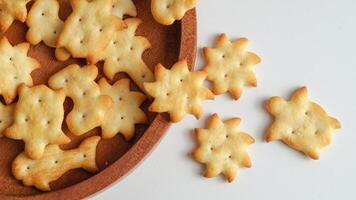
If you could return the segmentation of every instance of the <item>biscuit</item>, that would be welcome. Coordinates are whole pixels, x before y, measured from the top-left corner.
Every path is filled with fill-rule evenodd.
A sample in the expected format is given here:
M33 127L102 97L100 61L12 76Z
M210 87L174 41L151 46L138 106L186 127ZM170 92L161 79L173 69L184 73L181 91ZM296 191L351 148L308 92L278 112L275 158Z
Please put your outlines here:
M137 10L132 0L113 0L112 9L112 14L123 19L124 15L128 15L134 17L138 16L137 15Z
M142 53L147 49L151 47L150 43L145 37L141 36L136 36L135 32L138 26L141 22L141 20L134 18L130 18L125 20L126 25L127 23L127 28L120 31L116 32L112 40L104 52L104 67L103 67L105 75L110 79L113 79L116 73L121 72L126 72L144 92L143 83L146 82L150 82L154 81L154 76L149 68L142 59Z
M30 74L34 70L40 67L39 61L27 56L28 51L30 46L28 43L22 43L15 46L12 46L4 36L0 41L0 72L0 95L2 95L7 105L15 99L17 95L17 89L20 84L23 83L29 86L33 86L33 82Z
M233 118L223 122L216 113L209 117L207 125L207 129L195 129L195 134L197 142L199 146L193 153L193 156L195 160L206 165L206 169L204 173L204 176L209 178L214 177L222 173L226 177L229 182L231 182L235 179L238 169L244 167L250 168L252 166L250 158L247 152L247 149L249 145L254 143L255 140L250 135L239 130L240 118Z
M9 28L15 19L16 19L22 22L25 22L27 15L27 11L26 4L32 0L1 0L0 3L0 29L3 33L4 32Z
M13 118L14 106L15 106L14 104L8 105L3 105L0 101L0 137L2 137L2 132L7 128L13 123Z
M323 108L317 104L309 100L306 87L302 87L295 91L289 102L280 97L273 97L268 100L265 105L268 112L274 117L274 121L268 129L266 133L266 140L269 142L273 140L280 140L295 149L302 152L306 155L313 159L319 159L319 153L320 149L330 144L332 140L334 129L342 128L338 120L329 116Z
M81 135L104 123L106 113L112 106L113 102L110 96L104 95L101 94L100 88L95 81L99 71L95 65L89 65L82 67L73 63L52 76L48 81L49 85L52 89L63 89L66 95L72 99L74 104L73 108L66 118L66 122L70 131L75 135Z
M100 140L100 136L93 136L84 140L77 149L69 150L64 151L60 149L59 145L52 144L47 146L45 150L44 154L42 158L37 160L33 160L24 153L19 154L15 159L12 164L12 172L16 179L21 180L25 186L34 186L39 189L43 191L50 191L51 189L49 184L59 178L68 171L73 169L82 168L87 171L95 173L99 170L96 161L96 148Z
M167 69L159 63L155 69L155 75L156 81L151 83L144 83L144 88L148 94L155 98L153 102L149 107L149 111L154 112L168 112L172 122L178 122L188 113L193 115L199 119L203 111L201 104L202 101L206 99L214 99L214 94L207 88L202 85L207 75L205 72L201 71L190 72L186 60L182 60L174 64L171 69Z
M73 11L70 16L66 19L63 30L58 38L57 47L63 47L70 52L71 55L76 58L86 58L89 64L94 64L100 60L100 53L105 50L114 35L115 32L126 26L121 19L111 14L113 2L112 0L94 0L90 1L84 0L70 0Z
M134 135L135 129L135 124L140 124L147 123L147 118L144 112L140 109L140 105L146 100L146 96L140 92L130 91L130 79L122 79L116 82L113 86L108 83L103 77L99 82L99 85L103 95L108 95L114 100L113 106L106 115L104 123L101 125L102 129L102 137L106 139L114 137L116 134L120 133L124 136L127 141L131 139Z
M213 89L212 91L216 94L220 94L224 93L228 91L235 100L239 99L243 91L243 87L246 85L256 87L257 83L255 75L253 69L256 64L260 63L261 59L255 54L247 51L248 40L245 38L241 38L231 42L229 40L225 34L221 34L217 40L215 48L204 48L204 55L206 59L207 63L204 67L203 70L207 72L208 76L207 79L213 83Z
M195 8L196 4L197 4L197 0L151 0L151 11L154 18L158 23L165 25L169 25L173 24L175 20L181 20L184 16L187 11L191 9Z
M36 0L32 6L27 18L26 23L29 28L27 32L26 37L27 41L33 45L39 44L42 40L47 46L54 48L56 47L58 37L61 32L63 28L63 24L64 24L58 15L59 11L59 4L57 0ZM70 54L63 48L58 50L62 53L56 53L57 59L63 61L69 58Z
M12 125L5 130L4 135L9 138L19 140L23 140L25 144L25 151L28 156L33 159L40 159L43 155L46 145L51 144L65 144L70 142L70 140L63 132L61 128L64 117L64 109L63 105L65 98L65 94L63 90L53 91L44 85L40 85L30 88L22 84L19 88L19 99L15 107L14 114L14 121Z

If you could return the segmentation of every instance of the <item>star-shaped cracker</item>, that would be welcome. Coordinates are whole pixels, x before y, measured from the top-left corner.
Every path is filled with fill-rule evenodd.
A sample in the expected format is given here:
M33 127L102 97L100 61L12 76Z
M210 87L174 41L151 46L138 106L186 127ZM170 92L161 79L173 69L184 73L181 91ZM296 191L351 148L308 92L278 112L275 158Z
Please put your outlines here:
M231 182L235 179L238 169L244 167L250 168L252 164L249 156L247 152L247 149L249 145L254 143L255 140L250 135L239 130L240 118L233 118L223 122L216 113L209 118L207 125L207 129L195 129L195 135L199 146L193 153L194 159L201 163L206 164L206 169L203 176L210 177L215 177L221 173L226 177L229 182Z
M15 46L12 46L4 36L0 41L0 94L4 99L7 104L11 103L17 96L17 89L20 84L23 83L29 86L33 86L33 82L30 74L34 70L40 67L39 61L27 56L28 51L30 46L28 43L22 43Z
M62 31L64 24L62 20L58 17L59 9L59 4L57 0L36 0L32 6L27 18L26 23L29 28L26 35L26 39L32 44L35 45L43 41L47 46L55 48L57 45L57 40L59 35ZM62 60L62 61L67 59L71 56L64 48L56 49L56 55L57 59Z
M137 16L137 11L135 6L132 0L113 0L112 9L112 14L118 17L123 18L124 15L128 15L133 17Z
M27 15L27 11L26 4L32 0L0 0L0 29L3 33L4 32L9 28L15 19L16 19L22 22L25 22Z
M52 76L50 78L48 82L49 86L54 89L63 89L66 95L72 99L74 104L73 108L66 118L66 122L70 131L75 135L81 135L96 127L101 126L105 120L106 114L112 106L113 102L110 96L102 94L99 86L95 81L98 75L98 68L94 65L88 65L81 67L75 63L66 67Z
M7 128L13 123L13 118L14 106L15 106L14 104L8 105L3 105L0 101L0 137L2 137L2 132Z
M64 47L71 53L73 57L80 58L86 58L90 64L94 64L100 60L101 52L105 50L114 35L114 33L124 27L126 26L121 19L113 15L112 14L112 10L113 0L94 0L90 1L84 0L70 0L73 11L71 15L66 19L63 30L58 39L57 47Z
M142 90L144 90L143 85L144 82L150 82L154 81L154 76L149 68L142 59L142 53L147 49L151 47L150 43L145 37L141 36L136 36L135 33L137 28L141 22L141 20L134 18L130 18L125 20L126 25L127 23L127 28L120 31L116 32L112 40L104 52L104 73L108 78L113 79L116 73L121 72L126 72L135 82Z
M147 122L147 118L144 112L140 108L141 104L143 103L146 98L146 96L140 92L130 91L130 79L122 79L118 81L112 86L104 78L99 81L99 85L101 90L103 94L111 97L114 100L113 107L107 112L104 123L101 125L102 131L102 138L113 138L116 134L120 133L124 136L126 140L130 140L134 136L135 128L135 124L141 124Z
M44 153L43 157L37 160L34 160L30 158L24 153L19 154L15 159L12 164L12 172L17 179L22 181L24 185L29 186L34 186L39 189L43 191L51 191L50 182L55 181L68 171L74 169L78 168L82 168L90 172L98 172L98 167L96 163L96 149L98 144L100 140L100 136L93 136L86 139L82 142L78 148L70 150L65 151L60 149L59 145L52 144L47 146Z
M289 102L280 97L271 97L266 103L266 109L274 118L274 122L268 129L266 135L266 140L269 142L273 140L281 140L292 148L302 152L313 159L319 159L319 150L331 143L334 129L340 128L341 126L338 120L328 115L321 106L309 100L307 94L307 87L302 87L294 92Z
M19 100L16 105L14 113L14 122L10 127L5 130L4 135L7 137L18 140L23 140L25 143L25 151L28 156L33 159L37 159L41 158L45 150L45 147L49 144L65 144L70 142L70 140L63 132L61 128L64 117L64 109L63 105L65 98L64 90L56 91L50 89L44 85L40 85L30 88L22 84L19 88Z
M247 51L248 40L245 38L241 38L237 40L230 42L225 34L221 34L217 40L215 48L204 48L204 53L207 63L203 70L209 74L207 79L213 82L213 92L216 94L220 94L224 93L228 91L235 100L239 99L243 91L243 87L246 85L256 87L257 83L256 78L254 74L253 69L256 64L260 63L260 58L256 54Z
M181 20L184 16L187 11L194 8L197 4L197 0L151 0L151 8L152 14L156 21L164 25L169 25L173 24L175 20Z
M202 85L206 77L206 73L202 71L189 72L186 60L182 60L173 65L173 66L170 70L159 64L155 67L155 75L156 81L151 83L144 83L145 90L150 95L155 98L153 102L149 107L149 111L154 112L168 112L172 122L178 122L188 113L193 115L199 119L203 112L201 102L206 99L214 99L213 93L207 88Z

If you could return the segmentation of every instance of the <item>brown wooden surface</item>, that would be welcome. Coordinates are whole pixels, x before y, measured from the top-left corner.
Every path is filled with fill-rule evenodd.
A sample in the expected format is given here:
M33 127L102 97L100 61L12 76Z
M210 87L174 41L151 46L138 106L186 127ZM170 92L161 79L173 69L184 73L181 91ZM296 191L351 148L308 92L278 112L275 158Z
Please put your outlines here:
M145 157L165 133L169 126L166 116L147 112L147 108L150 102L146 101L142 107L147 113L149 120L149 125L137 125L135 137L132 141L126 142L123 137L119 135L112 139L106 140L101 140L97 149L97 163L101 171L96 174L92 174L80 169L70 171L63 176L58 180L51 183L52 191L44 193L32 187L27 187L23 186L22 182L16 180L11 173L11 162L19 153L23 151L23 142L4 138L0 138L0 199L80 199L92 195L113 183L121 178L129 172ZM142 19L143 23L139 28L137 33L148 38L152 45L152 48L146 51L143 56L146 63L153 69L157 63L161 63L165 66L170 66L180 59L186 58L191 68L194 65L196 53L196 19L195 10L189 11L183 20L171 26L162 26L155 22L150 13L150 0L135 0L138 11L138 18ZM54 50L42 44L31 47L29 55L35 58L40 62L42 67L31 74L35 84L46 84L49 77L69 64L74 63L84 64L86 60L80 59L71 59L65 62L57 62L54 56ZM25 41L26 25L16 21L4 35L8 38L10 42L14 45ZM73 139L70 144L62 146L63 149L69 149L77 147L80 142L86 137L93 135L100 135L100 128L97 128L79 137L72 135L69 131L65 124L63 124L64 132ZM70 14L71 10L68 0L59 0L61 5L60 16L63 20ZM72 109L72 101L68 98L65 103L66 114ZM115 77L114 82L122 77L127 76L124 74L120 74ZM98 64L100 74L98 79L103 76L101 68L102 63ZM132 85L133 90L138 88L134 85ZM29 10L31 5L27 5Z

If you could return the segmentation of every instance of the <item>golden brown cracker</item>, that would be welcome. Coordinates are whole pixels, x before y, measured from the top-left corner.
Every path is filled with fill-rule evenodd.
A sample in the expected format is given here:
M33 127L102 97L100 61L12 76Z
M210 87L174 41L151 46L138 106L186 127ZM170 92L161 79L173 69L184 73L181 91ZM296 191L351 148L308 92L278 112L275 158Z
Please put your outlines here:
M70 131L76 135L81 135L96 127L100 126L104 123L106 114L113 104L111 97L106 95L102 95L100 88L95 81L99 71L95 65L89 65L82 67L78 65L74 64L68 66L51 77L48 82L50 87L54 89L63 89L66 95L72 99L74 103L74 107L73 108L66 118L66 122Z
M100 140L100 136L93 136L84 140L77 149L62 151L58 145L53 144L46 147L43 157L37 160L33 160L24 153L19 154L15 159L12 164L12 172L16 179L21 180L25 186L34 186L38 189L45 191L51 191L50 182L54 181L70 170L78 168L82 168L90 172L97 172L98 169L95 158L96 158L96 147Z
M170 25L174 23L174 21L182 19L187 11L194 8L197 4L197 0L151 0L151 11L153 16L155 20L161 24L166 25Z
M208 76L207 79L213 82L213 92L216 94L220 94L224 93L228 91L235 100L239 99L243 91L243 87L246 85L256 87L257 83L255 75L253 69L256 64L260 63L261 59L255 54L247 51L247 47L248 41L246 38L242 38L235 40L231 42L225 34L221 34L218 39L214 48L204 48L204 55L206 59L207 63L204 67L203 70L207 72Z
M25 144L25 151L28 156L33 159L40 159L43 155L46 145L51 144L65 144L71 141L63 132L61 128L64 117L64 109L63 105L65 98L65 94L63 90L55 91L50 89L44 85L40 85L30 88L22 84L19 88L19 99L15 107L14 114L14 123L5 130L4 134L6 137L18 140L23 140Z
M26 22L29 28L27 32L26 37L27 41L33 45L35 45L43 41L47 46L51 47L56 48L59 35L62 31L64 24L62 20L58 17L59 9L59 4L57 0L36 0L32 6L29 12ZM70 54L63 48L57 50L63 53L59 55L55 54L58 60L64 61L70 57Z
M144 94L130 90L130 79L122 79L118 81L113 85L110 85L103 77L99 82L102 94L110 96L113 100L113 106L106 115L104 123L101 125L102 129L102 138L111 138L120 133L124 136L126 140L130 140L134 136L135 130L135 124L140 124L147 123L147 118L144 112L139 108L146 98Z
M9 28L15 19L16 19L22 22L25 22L27 15L27 11L26 4L32 0L0 0L0 29L3 33L4 32Z
M319 159L319 153L320 149L330 144L331 143L334 129L340 128L341 126L338 120L329 116L323 108L317 104L309 100L306 87L302 87L295 91L289 101L287 101L280 97L271 97L266 103L266 110L274 117L274 121L268 129L266 133L266 140L269 142L273 140L281 140L288 145L293 148L304 153L306 155L313 159Z
M250 168L252 166L250 158L247 152L247 149L249 145L254 143L255 140L248 134L240 131L239 126L241 120L238 118L233 118L223 122L217 114L213 114L208 121L206 129L195 129L195 134L199 147L192 153L195 160L206 165L206 169L203 176L210 177L214 177L222 173L226 177L229 182L231 182L235 179L238 169L244 167Z
M90 1L84 0L70 0L73 11L70 16L66 19L63 30L60 35L58 40L57 47L63 47L70 52L73 57L78 58L86 58L89 64L94 64L100 60L101 52L105 50L114 35L114 33L124 27L126 26L121 19L111 14L112 10L113 0L94 0Z
M11 103L17 96L17 89L20 84L23 83L29 86L33 85L31 74L32 71L40 67L39 62L33 58L27 56L28 51L30 46L28 43L22 43L15 46L12 46L7 39L8 38L3 37L0 41L0 72L0 95L2 95L4 99L7 104Z
M136 36L135 34L137 27L141 24L141 20L134 18L130 18L123 21L127 24L127 28L120 31L116 32L112 40L104 52L104 73L108 78L113 79L116 73L121 72L126 72L144 92L143 82L150 82L154 81L154 76L149 68L142 59L142 55L145 50L151 47L150 43L145 37L141 36Z
M205 72L201 71L190 72L186 60L182 60L173 65L171 69L167 69L160 64L156 65L155 74L156 81L151 83L144 83L145 91L154 98L154 102L150 105L149 110L152 112L168 112L172 122L178 122L188 113L194 115L197 119L202 115L203 109L202 110L201 102L206 99L214 99L213 93L207 88L202 85L207 75Z

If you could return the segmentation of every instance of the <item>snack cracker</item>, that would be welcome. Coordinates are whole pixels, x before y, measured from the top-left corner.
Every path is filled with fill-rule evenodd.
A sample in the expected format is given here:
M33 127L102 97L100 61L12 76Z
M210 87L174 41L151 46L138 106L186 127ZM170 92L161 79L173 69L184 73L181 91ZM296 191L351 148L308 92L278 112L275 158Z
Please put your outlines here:
M51 144L65 144L70 142L70 140L63 132L61 128L64 117L64 109L63 105L65 98L64 91L53 91L44 85L40 85L30 88L22 84L19 89L19 99L15 107L14 114L14 121L12 125L5 130L4 134L6 137L18 140L23 140L25 144L25 149L26 155L33 159L40 159L43 155L46 145Z
M235 100L239 99L243 91L243 87L246 85L256 87L257 83L255 75L253 69L256 64L260 63L261 59L255 54L247 51L247 47L248 41L246 38L241 38L237 40L230 42L225 34L221 34L217 40L216 47L212 48L204 48L204 55L207 61L207 65L202 69L207 72L208 76L207 79L213 82L213 92L216 94L220 94L224 93L228 91Z
M309 100L306 87L302 87L295 91L289 102L280 97L271 97L266 103L266 109L274 118L274 122L268 129L266 133L266 140L269 142L273 140L281 140L288 145L293 148L304 153L306 155L313 159L319 159L319 153L320 149L330 144L332 140L334 129L340 128L341 126L338 120L328 115L321 106Z
M174 64L171 69L167 69L160 64L156 65L155 74L156 81L151 83L144 83L145 90L150 95L155 98L153 102L148 109L152 112L168 112L172 122L178 122L188 113L193 115L199 119L203 111L201 104L202 101L206 99L214 99L213 93L207 88L202 85L207 75L205 72L201 71L190 72L186 60L182 60Z
M25 186L34 186L39 189L43 191L51 191L50 182L55 181L68 171L74 169L78 168L82 168L90 172L97 172L98 169L95 158L96 158L96 148L100 140L100 136L93 136L84 140L77 149L62 151L58 145L53 144L46 147L44 154L42 158L37 160L33 160L24 153L19 154L15 159L12 164L12 172L16 179L21 180Z
M111 109L113 102L110 96L102 95L99 87L95 81L99 71L95 65L89 65L82 67L73 63L51 77L48 82L50 87L54 89L63 89L66 95L72 99L74 104L73 108L66 118L66 122L70 131L76 135L81 135L96 127L100 126L104 123L106 114L109 109Z
M244 167L250 168L252 164L249 156L247 152L247 149L249 145L254 143L254 139L250 135L239 130L240 118L233 118L226 121L221 121L217 114L213 114L209 119L207 125L207 129L195 129L195 135L199 146L193 153L194 159L201 163L206 164L206 169L203 176L210 177L215 177L221 173L226 177L229 182L231 182L235 179L238 169Z
M0 3L0 30L3 32L7 31L7 30L11 25L15 19L16 19L22 22L25 22L27 15L27 11L26 4L32 0L1 0Z
M34 45L39 44L42 40L47 46L51 47L56 48L57 44L57 40L59 35L62 31L64 22L58 17L59 8L59 4L57 0L36 0L32 6L27 18L26 23L29 28L27 32L26 37L27 41ZM61 49L56 49L56 55L57 59L63 61L68 59L71 55L63 48L59 48Z
M111 138L120 133L124 136L126 140L130 140L134 136L135 128L135 124L141 124L147 122L147 118L144 112L140 109L140 105L143 103L146 98L146 96L140 92L130 91L130 79L121 79L114 84L115 85L110 85L103 77L99 82L102 94L110 96L113 100L113 106L107 113L105 118L105 122L101 125L102 129L102 138Z
M94 0L90 1L84 0L70 0L73 11L71 15L66 19L63 30L60 35L58 40L57 47L63 47L69 51L74 58L86 58L89 64L96 64L100 59L101 52L105 50L114 35L114 33L124 27L126 26L121 19L111 14L112 10L113 0Z
M187 11L194 8L197 4L197 0L151 0L151 8L152 14L156 21L164 25L169 25L173 24L175 20L181 20L184 16Z
M40 67L39 61L27 56L28 51L30 46L28 43L22 43L15 46L12 46L9 42L6 37L2 37L0 41L0 72L0 95L2 95L7 105L15 99L17 95L17 90L20 84L24 83L29 86L33 85L31 74L32 71Z
M145 63L141 57L143 52L151 46L149 42L145 37L141 36L136 36L135 32L138 26L141 22L141 20L134 18L130 18L125 20L126 25L127 23L127 28L120 31L116 32L112 40L104 52L104 73L109 79L113 79L116 73L121 72L126 72L144 92L143 83L146 82L150 82L154 81L154 76L150 69Z

